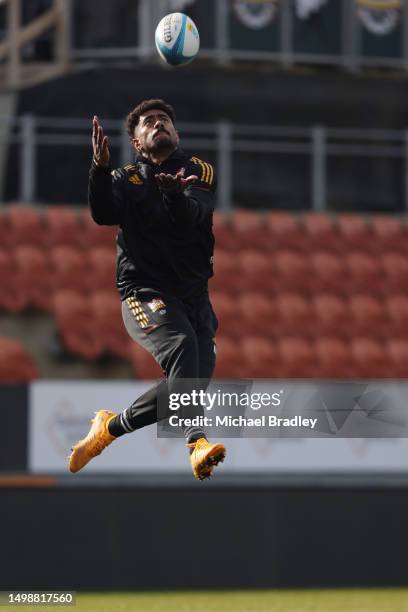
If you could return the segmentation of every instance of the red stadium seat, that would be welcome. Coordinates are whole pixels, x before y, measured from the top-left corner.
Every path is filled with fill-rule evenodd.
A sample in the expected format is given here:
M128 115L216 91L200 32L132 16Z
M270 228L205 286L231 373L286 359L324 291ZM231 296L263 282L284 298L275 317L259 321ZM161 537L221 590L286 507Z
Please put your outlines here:
M308 242L306 234L298 219L294 214L282 211L274 211L267 214L265 220L269 235L268 243L269 249L276 250L285 250L289 249L297 251L306 251L308 246Z
M266 294L274 294L277 288L276 277L273 261L273 256L270 254L265 254L259 251L253 250L244 250L238 254L239 256L239 263L241 271L239 286L240 292L262 292Z
M387 296L393 293L408 293L408 257L397 253L385 253L380 258L381 271L385 276L385 292Z
M402 339L399 338L395 339L391 339L386 345L387 353L390 360L390 376L397 378L408 378L408 339Z
M11 313L19 313L27 306L28 302L27 296L24 293L24 288L20 285L18 276L15 269L16 265L14 257L8 252L4 250L0 250L0 308Z
M341 339L334 337L323 337L316 339L315 348L318 361L318 369L317 376L320 378L346 379L354 377L355 371L353 360L348 343Z
M244 249L257 249L264 250L269 247L269 234L265 225L264 220L260 213L246 210L235 210L231 220L233 230L236 236L239 248Z
M238 306L240 313L241 335L251 334L270 338L279 334L279 322L277 316L275 304L273 299L267 297L261 293L251 293L240 294L238 301Z
M231 336L236 337L240 335L245 331L242 324L241 315L237 302L237 299L225 292L211 292L211 301L219 323L218 332L223 336Z
M344 262L340 255L336 255L326 251L318 251L311 254L309 258L310 272L310 288L313 293L333 293L342 296L345 292L345 285L347 281Z
M339 338L344 338L348 336L350 332L351 318L347 302L343 299L334 294L317 294L312 299L313 319L315 322L315 330L316 336L335 336Z
M71 290L62 290L55 293L53 300L53 308L57 323L57 327L65 348L70 352L86 359L94 359L98 357L103 353L104 345L104 340L100 330L95 322L95 318L92 313L90 301L79 293Z
M336 223L342 250L353 250L371 253L376 251L374 236L369 225L363 216L346 213L338 215Z
M376 295L380 295L384 293L385 288L384 275L381 269L379 260L365 253L356 251L345 255L344 257L346 268L346 276L344 280L344 288L348 294L363 293L368 293Z
M353 338L351 341L351 351L355 364L355 377L368 378L386 378L392 375L392 369L388 355L384 343L372 338Z
M39 371L31 356L25 350L18 340L10 338L0 337L0 383L7 384L26 383L39 377Z
M112 247L94 247L88 250L90 268L89 269L89 276L90 286L92 290L106 290L110 288L115 289L116 269L116 250Z
M338 233L335 228L331 217L327 214L322 213L308 212L303 215L303 223L308 243L308 250L311 252L324 250L329 252L333 251L338 252L340 244Z
M130 340L129 345L129 356L133 369L136 378L141 379L150 379L155 380L163 378L164 373L151 354L146 350L134 341Z
M44 247L46 244L46 232L43 220L40 214L35 208L26 206L17 205L11 206L8 211L9 233L7 243L9 246L32 245L30 246Z
M240 347L243 364L243 369L245 373L245 377L254 378L281 378L281 369L279 357L275 344L273 342L262 337L253 337L249 336L242 339L240 343Z
M315 321L313 315L313 310L309 301L307 301L303 295L295 293L282 293L277 295L275 301L275 305L277 316L279 336L291 336L308 337L314 333L315 325Z
M129 359L129 342L130 338L124 326L121 313L121 303L119 295L116 291L96 291L91 294L89 301L91 314L93 318L94 333L101 339L103 346L103 350L107 351L120 358Z
M371 220L374 237L375 247L378 252L391 251L404 253L408 253L408 234L406 226L402 222L401 220L393 216L385 215L374 215Z
M214 257L214 277L210 279L210 288L215 291L227 291L233 293L240 292L242 274L237 253L229 252L216 249Z
M24 303L46 311L52 310L52 272L47 258L43 250L32 246L20 246L15 249L14 253L19 289L23 297Z
M227 337L221 336L217 336L216 345L217 358L216 359L216 366L213 378L224 379L246 377L246 366L242 358L240 346L237 341Z
M396 294L398 295L392 295L387 298L385 302L385 307L389 318L391 322L391 329L390 336L408 338L408 296L406 295Z
M81 243L81 230L79 222L78 213L70 208L62 206L48 206L44 214L45 229L47 236L47 241L50 246L64 246L79 247Z
M391 321L386 310L383 302L370 295L364 294L357 294L350 297L349 302L349 308L352 318L350 325L350 336L370 337L379 339L389 337L391 330Z
M313 344L309 341L303 338L293 337L285 337L278 340L278 348L281 361L282 371L282 377L287 378L304 378L315 377L317 370L316 355Z
M62 246L51 249L49 255L53 273L53 290L70 289L80 291L87 291L92 281L89 262L87 257L87 253L70 247Z
M273 280L275 285L279 291L295 292L302 293L308 293L310 286L310 267L308 258L301 254L294 251L286 250L279 250L273 254L273 259L276 275Z
M81 243L84 248L95 246L114 247L118 229L117 226L101 226L95 223L92 218L88 209L86 209L80 213L79 217L80 225Z
M213 218L213 232L214 234L216 247L221 250L226 250L233 251L239 248L237 241L237 237L234 231L233 231L229 217L216 211L215 210Z

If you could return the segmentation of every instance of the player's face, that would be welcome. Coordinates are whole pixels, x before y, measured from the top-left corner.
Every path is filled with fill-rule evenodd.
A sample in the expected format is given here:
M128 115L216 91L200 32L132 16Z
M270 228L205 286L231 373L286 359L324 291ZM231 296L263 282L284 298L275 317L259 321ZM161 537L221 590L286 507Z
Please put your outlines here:
M170 117L164 111L157 109L151 109L139 118L139 122L135 129L135 135L133 142L135 149L141 153L153 153L161 150L172 149L178 145L179 139L177 132Z

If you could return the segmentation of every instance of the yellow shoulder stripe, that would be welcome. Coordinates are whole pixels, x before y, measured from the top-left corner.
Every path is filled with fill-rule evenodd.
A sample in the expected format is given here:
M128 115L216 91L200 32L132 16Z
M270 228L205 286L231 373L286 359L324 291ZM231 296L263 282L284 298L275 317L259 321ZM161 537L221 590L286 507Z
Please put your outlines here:
M196 157L192 157L191 161L196 164L199 165L202 171L201 180L211 185L213 181L214 175L214 170L212 165L207 163Z

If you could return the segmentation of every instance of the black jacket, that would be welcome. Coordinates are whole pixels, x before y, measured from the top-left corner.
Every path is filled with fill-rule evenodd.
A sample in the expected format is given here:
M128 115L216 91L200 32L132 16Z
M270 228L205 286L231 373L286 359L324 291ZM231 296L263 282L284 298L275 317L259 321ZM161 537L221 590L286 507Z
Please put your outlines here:
M209 277L213 274L212 268L214 239L212 231L212 217L214 206L215 178L213 167L195 157L191 158L178 148L168 159L158 166L143 157L138 157L134 163L116 170L91 164L88 195L92 218L100 225L119 225L117 240L117 285L123 301L136 288L155 288L182 298L198 295L206 290ZM193 174L200 177L182 193L172 194L159 190L153 175L162 172L174 174L184 166L186 177Z

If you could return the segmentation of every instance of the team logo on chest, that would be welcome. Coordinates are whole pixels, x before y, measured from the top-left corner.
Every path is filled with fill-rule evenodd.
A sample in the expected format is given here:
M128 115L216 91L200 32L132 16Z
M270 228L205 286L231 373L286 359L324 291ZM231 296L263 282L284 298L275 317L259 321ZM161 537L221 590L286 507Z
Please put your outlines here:
M139 185L143 184L143 182L141 178L140 178L138 174L135 174L129 177L129 182L130 182L135 185Z

